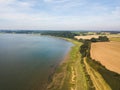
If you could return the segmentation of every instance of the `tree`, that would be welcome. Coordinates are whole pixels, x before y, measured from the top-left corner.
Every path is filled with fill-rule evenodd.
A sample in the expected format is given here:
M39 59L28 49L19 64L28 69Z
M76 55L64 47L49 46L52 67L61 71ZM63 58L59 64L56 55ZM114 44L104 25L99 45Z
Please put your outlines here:
M110 40L106 37L108 36L99 36L98 40L103 42L108 41Z
M91 42L97 42L97 39L95 38L91 38Z

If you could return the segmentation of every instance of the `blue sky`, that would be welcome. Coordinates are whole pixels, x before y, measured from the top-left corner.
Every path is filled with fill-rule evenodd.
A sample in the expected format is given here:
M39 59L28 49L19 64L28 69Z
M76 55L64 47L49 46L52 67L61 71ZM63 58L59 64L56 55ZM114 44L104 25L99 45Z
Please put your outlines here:
M27 29L36 30L120 30L120 0L0 0L0 29L17 29L22 30Z

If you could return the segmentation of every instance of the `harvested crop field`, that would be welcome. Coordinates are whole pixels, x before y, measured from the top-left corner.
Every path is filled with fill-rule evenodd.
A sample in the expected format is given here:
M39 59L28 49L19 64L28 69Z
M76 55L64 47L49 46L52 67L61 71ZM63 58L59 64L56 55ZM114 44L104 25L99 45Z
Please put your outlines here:
M120 34L111 34L109 35L92 35L80 36L75 36L75 38L79 40L80 39L85 39L98 38L100 36L108 36L106 37L110 38L110 40L113 40L112 41L117 39L115 38L119 38L120 40ZM111 39L111 38L112 38L113 39Z
M88 35L86 36L75 36L75 38L79 40L80 39L89 39L93 38L97 38L101 35Z
M91 52L91 57L96 60L101 62L101 64L102 64L108 69L112 71L114 71L120 74L120 42L99 42L95 43L92 43L91 45L91 49L90 54Z

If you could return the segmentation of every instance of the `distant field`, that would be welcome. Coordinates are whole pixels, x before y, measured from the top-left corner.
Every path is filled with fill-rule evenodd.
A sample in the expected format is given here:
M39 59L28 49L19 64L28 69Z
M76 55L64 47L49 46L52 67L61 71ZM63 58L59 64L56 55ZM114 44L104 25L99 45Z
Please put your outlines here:
M90 50L91 54L91 57L96 60L101 62L101 64L102 64L107 68L110 70L114 71L120 74L120 42L100 42L96 43L92 43L91 46L91 52Z
M112 37L108 39L110 39L110 41L115 41L120 42L120 37Z
M80 36L75 36L75 38L79 40L80 39L85 39L98 38L100 36L106 36L110 38L110 40L115 41L113 40L118 40L118 37L120 42L120 34L111 34L109 35L92 35Z
M97 38L100 36L98 35L88 35L86 36L75 36L76 39L86 39Z

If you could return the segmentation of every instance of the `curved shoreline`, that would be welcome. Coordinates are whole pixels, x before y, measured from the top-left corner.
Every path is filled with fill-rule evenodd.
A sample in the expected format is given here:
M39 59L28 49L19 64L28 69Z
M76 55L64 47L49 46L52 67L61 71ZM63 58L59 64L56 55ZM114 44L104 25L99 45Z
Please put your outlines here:
M72 46L70 50L64 58L63 60L58 67L55 72L53 76L52 81L48 84L47 89L48 90L87 90L87 86L86 81L85 74L83 70L83 68L80 62L81 59L79 58L81 57L79 52L79 48L82 43L75 41L75 40L63 38L63 39L68 41L74 44L74 46Z

